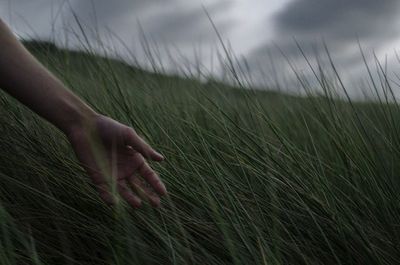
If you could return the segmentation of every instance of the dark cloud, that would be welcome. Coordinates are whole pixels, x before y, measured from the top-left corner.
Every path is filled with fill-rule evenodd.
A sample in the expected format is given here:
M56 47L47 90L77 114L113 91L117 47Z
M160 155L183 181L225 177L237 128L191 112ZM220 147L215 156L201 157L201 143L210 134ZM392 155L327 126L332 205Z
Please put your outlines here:
M176 4L177 0L148 0L144 1L136 0L124 0L112 1L106 0L86 1L76 0L74 1L70 1L66 6L65 13L72 11L87 24L99 23L100 26L118 23L125 20L129 20L134 17L136 18L140 14L152 9L156 8L161 5L172 5ZM70 14L69 18L72 14Z
M23 0L16 1L0 0L0 15L9 22L18 33L25 33L45 39L46 37L53 38L51 28L55 28L58 33L67 27L76 34L80 31L75 21L76 17L88 32L84 34L92 35L94 28L100 32L112 32L128 43L134 38L138 38L140 34L139 29L139 22L145 31L146 35L152 36L154 40L162 42L172 42L178 47L182 44L187 45L194 44L200 40L209 41L216 37L211 25L203 8L202 1L196 2L180 0L120 0L116 1L104 0L87 1L77 0L39 0L35 1ZM232 1L226 0L210 0L204 5L223 35L235 26L233 19L226 15L232 5Z
M216 35L209 20L205 11L200 5L196 7L192 8L179 7L163 13L163 16L151 21L146 21L145 30L151 34L155 40L160 40L174 43L175 42L182 42L197 43L200 41L211 41L212 39L216 39ZM217 15L230 7L231 2L225 1L220 1L207 7L207 12L209 13L221 34L227 34L235 25L234 21L225 18L221 18Z
M358 40L368 54L373 50L378 53L382 48L386 48L392 42L398 40L400 32L399 14L400 8L400 1L392 0L292 0L282 10L273 16L274 32L273 43L269 40L262 44L249 55L249 61L254 65L266 65L272 56L279 67L278 71L288 71L288 67L283 56L280 55L281 50L301 72L308 67L296 43L298 42L308 59L315 63L317 57L326 58L323 43L327 45L330 53L340 71L345 75L358 76L363 66L362 59L358 45ZM307 70L304 70L305 74L307 77Z
M109 29L122 36L137 32L138 22L144 27L145 33L152 36L154 40L159 40L165 42L175 42L173 43L187 42L196 43L199 39L206 40L210 40L211 35L215 37L212 27L200 2L196 4L179 0L148 0L144 1L136 0L121 0L111 4L109 0L97 0L95 1L75 1L70 4L68 8L89 28L97 27L102 28L105 26ZM220 0L206 6L207 10L213 18L219 29L224 33L234 26L233 20L220 18L224 11L228 10L232 2L225 0ZM67 20L74 20L72 12L68 16ZM69 13L67 9L65 13Z
M14 1L6 0L0 0L0 17L4 18L22 38L31 38L55 41L57 45L79 50L89 40L91 47L104 54L103 45L115 49L120 57L130 60L126 48L130 49L129 55L133 54L141 63L147 60L143 47L143 32L150 44L157 46L157 57L165 63L176 63L170 60L171 54L175 59L187 57L194 64L199 60L197 52L201 49L201 55L208 59L217 41L217 36L205 12L204 7L212 18L221 34L225 37L235 25L235 17L231 16L230 11L234 2L230 0L207 0L197 1L175 0L120 0L116 1L104 0L39 0L35 1L25 0ZM165 49L173 49L172 53ZM82 33L80 26L84 29Z
M376 40L383 41L392 38L399 33L399 29L397 21L399 10L400 2L396 0L328 0L297 0L288 4L286 8L276 15L275 25L277 34L300 35L312 36L318 34L339 42L351 40L357 35L362 40Z

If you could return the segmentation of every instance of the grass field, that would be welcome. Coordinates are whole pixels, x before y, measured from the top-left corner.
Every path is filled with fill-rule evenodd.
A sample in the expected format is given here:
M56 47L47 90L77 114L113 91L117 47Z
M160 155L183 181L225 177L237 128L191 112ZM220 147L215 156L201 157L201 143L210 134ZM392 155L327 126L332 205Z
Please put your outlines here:
M150 73L118 62L82 53L59 50L49 44L26 43L37 57L95 109L137 129L149 142L168 158L160 165L154 165L166 183L170 194L163 202L162 209L153 209L147 205L136 211L124 204L112 210L102 203L78 163L66 139L62 134L4 93L0 93L0 199L0 265L29 264L319 264L398 264L400 259L400 108L390 97L390 88L384 78L375 85L384 93L380 101L357 103L332 98L330 91L338 89L321 77L320 87L326 90L325 96L299 97L273 92L234 88L217 82L202 83L196 80Z

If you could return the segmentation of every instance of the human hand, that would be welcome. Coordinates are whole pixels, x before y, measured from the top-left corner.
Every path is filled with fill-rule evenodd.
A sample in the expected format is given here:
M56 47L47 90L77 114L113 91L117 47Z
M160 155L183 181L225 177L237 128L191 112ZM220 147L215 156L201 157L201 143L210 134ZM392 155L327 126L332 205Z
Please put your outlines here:
M145 160L145 158L160 162L165 158L152 148L131 128L103 115L96 115L81 125L73 128L66 134L73 148L78 159L90 177L97 189L101 198L109 205L114 205L116 201L110 190L110 183L115 183L116 189L122 198L134 208L139 208L143 200L147 200L155 207L160 206L160 197L167 194L166 188L158 176Z
M114 184L121 196L136 209L142 203L139 197L148 199L155 206L161 205L159 196L166 194L166 190L159 178L146 162L145 158L159 161L164 160L162 156L156 152L138 136L134 130L111 119L96 113L57 78L53 75L37 60L29 52L14 35L12 31L0 20L0 88L15 98L58 128L66 134L78 158L88 173L99 192L102 199L110 204L115 204L115 199L109 191L110 184Z

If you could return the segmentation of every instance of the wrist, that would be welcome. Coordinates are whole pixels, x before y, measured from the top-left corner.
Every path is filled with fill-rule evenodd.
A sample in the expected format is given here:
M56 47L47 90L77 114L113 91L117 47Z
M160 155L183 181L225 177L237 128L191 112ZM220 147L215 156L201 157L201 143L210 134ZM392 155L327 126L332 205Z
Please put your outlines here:
M68 113L67 118L62 124L61 129L68 137L75 133L75 132L80 131L84 129L90 129L94 124L96 120L100 115L88 106L85 104L82 106L76 107L72 107L66 112Z

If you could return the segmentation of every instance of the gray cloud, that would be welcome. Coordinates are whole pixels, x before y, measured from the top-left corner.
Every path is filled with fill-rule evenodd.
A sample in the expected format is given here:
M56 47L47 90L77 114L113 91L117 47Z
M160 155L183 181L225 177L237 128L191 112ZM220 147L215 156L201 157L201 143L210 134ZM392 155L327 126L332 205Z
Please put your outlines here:
M106 0L97 1L73 1L69 7L64 8L63 20L68 21L69 27L76 33L79 29L74 21L73 11L85 27L85 34L89 35L91 40L96 40L96 34L90 29L97 28L106 40L111 32L116 35L133 53L138 61L145 65L149 62L142 48L143 36L140 29L141 27L151 46L157 45L157 60L172 71L196 64L198 60L204 60L195 54L195 49L201 49L201 55L205 58L210 58L210 53L217 40L217 36L214 31L201 3L181 0L159 0L143 1L121 0L112 4ZM211 0L205 6L223 37L235 26L234 18L226 15L233 3L227 0ZM112 41L111 45L121 50L126 49L117 42ZM69 41L70 48L74 43L80 45L77 41L73 42ZM202 65L208 63L203 61ZM183 62L186 66L182 66Z
M101 27L105 25L110 26L128 21L129 22L142 14L158 8L156 7L162 5L168 6L175 5L178 0L149 0L145 1L135 0L120 0L116 2L111 2L107 0L85 1L76 0L68 2L64 11L67 15L67 19L71 19L72 15L70 11L74 12L87 26L97 26ZM94 23L99 23L95 25Z
M307 67L298 48L295 43L294 39L298 42L308 58L315 62L316 55L324 57L323 42L327 44L329 51L340 71L349 77L359 75L363 66L362 59L358 46L358 40L369 55L373 49L378 53L399 38L400 30L399 16L400 6L400 1L394 0L292 0L282 10L273 16L274 30L273 44L267 41L252 52L249 56L249 61L255 65L264 65L273 56L278 63L281 71L288 71L287 65L283 66L283 57L279 57L279 52L276 46L284 52L297 67L307 75Z
M152 36L152 40L177 44L185 44L189 43L192 45L200 40L209 41L216 37L200 2L196 4L192 2L177 0L152 0L148 1L130 0L121 0L111 5L109 0L98 0L94 3L93 1L75 1L71 3L70 7L77 16L88 28L92 28L96 27L102 29L106 26L110 30L123 37L132 36L137 34L138 26L139 21L147 36ZM223 34L227 33L234 25L233 20L223 16L225 10L229 10L232 2L227 0L221 0L207 5L206 8ZM73 16L71 13L67 16L67 20L73 20ZM68 10L64 13L68 14Z
M290 3L286 8L276 15L275 25L277 34L298 35L310 37L319 34L328 38L332 41L344 44L353 40L356 35L363 41L378 41L382 42L397 36L399 32L398 21L400 2L396 0L337 0L333 1L329 0L297 0Z
M147 22L145 28L156 40L161 40L169 42L177 42L181 41L184 42L197 43L200 41L210 41L216 38L216 35L212 28L212 26L205 12L201 6L198 6L193 8L180 8L167 11L162 17ZM226 18L221 18L217 15L230 8L232 2L225 1L221 1L207 7L207 12L209 12L215 23L219 31L223 34L227 34L235 25L234 21Z
M88 31L97 29L101 32L111 31L129 43L134 37L138 37L139 21L147 35L151 35L153 40L177 44L178 48L181 44L192 45L199 41L211 41L217 37L202 7L203 1L196 2L180 0L120 0L116 1L104 0L89 1L73 0L40 0L36 1L22 0L16 1L0 0L0 16L8 21L18 33L29 35L33 34L43 40L52 33L50 29L56 26L56 31L60 33L65 26L70 27L69 30L79 31L75 22L75 15ZM234 2L227 0L210 0L204 5L223 35L234 27L234 21L232 17L226 15Z
M104 0L87 1L75 0L39 0L35 1L23 0L14 1L0 0L0 16L10 23L14 30L23 37L32 37L44 40L52 39L60 46L68 45L69 48L78 49L85 40L75 19L76 16L85 30L85 34L91 43L91 47L97 48L101 52L101 45L97 43L98 38L108 46L115 48L122 58L129 60L125 47L129 48L139 62L148 63L146 56L141 47L143 38L140 25L151 44L157 43L157 47L161 48L157 53L157 58L165 64L178 64L181 59L194 64L201 58L196 57L195 50L201 49L201 54L208 60L217 41L217 37L202 6L209 12L221 34L225 36L235 27L235 18L229 13L233 5L231 0L207 0L197 1L175 0L120 0L116 1ZM167 51L163 48L173 49L173 51ZM175 59L170 60L171 53ZM118 42L114 37L118 35ZM119 41L123 42L123 46Z

